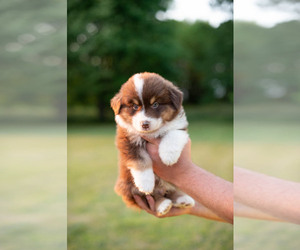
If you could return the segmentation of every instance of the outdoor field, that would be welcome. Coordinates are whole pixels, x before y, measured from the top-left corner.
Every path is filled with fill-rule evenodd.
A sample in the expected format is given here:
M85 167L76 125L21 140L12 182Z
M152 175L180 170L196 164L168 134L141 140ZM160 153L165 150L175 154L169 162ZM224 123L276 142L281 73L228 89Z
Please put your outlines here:
M300 182L300 173L299 169L300 163L300 112L298 106L288 103L271 103L262 105L235 105L234 128L234 161L236 165L255 171L279 178L296 182ZM261 221L235 217L234 224L234 247L238 250L243 250L262 249L269 250L298 249L300 245L300 241L299 237L300 229L299 225L281 222Z
M28 126L21 123L18 125L0 125L0 156L1 160L0 193L1 198L0 203L1 210L0 221L0 250L22 249L39 250L66 249L66 243L67 197L66 184L67 176L67 148L66 125L53 124L52 126L40 124L36 124Z
M212 221L188 215L177 217L159 219L144 212L135 211L127 208L122 201L120 197L115 194L113 188L118 175L117 158L117 151L114 144L115 130L115 125L113 123L102 125L70 125L68 129L68 249L182 249L233 249L233 230L230 224ZM228 180L232 181L233 150L232 145L233 134L232 119L232 107L224 105L219 107L193 108L187 108L188 119L190 123L189 132L192 142L192 155L193 161L202 167Z

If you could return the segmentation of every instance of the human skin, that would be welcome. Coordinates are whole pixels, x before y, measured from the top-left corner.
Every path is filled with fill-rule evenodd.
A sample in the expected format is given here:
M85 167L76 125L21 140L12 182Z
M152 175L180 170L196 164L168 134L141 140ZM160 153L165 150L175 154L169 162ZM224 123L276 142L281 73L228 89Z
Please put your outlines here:
M235 201L234 204L234 216L240 217L244 217L246 218L262 220L275 221L282 221L282 220L271 215L254 208L241 203Z
M147 150L153 162L153 169L156 175L165 180L173 184L187 194L194 198L196 202L196 205L194 209L181 209L182 213L187 213L205 217L206 218L214 219L233 223L233 184L205 170L194 164L191 160L191 141L189 141L184 148L182 153L177 163L171 166L167 166L163 164L159 157L158 148L160 141L159 139L154 139L144 138L148 141L147 146ZM152 213L156 211L151 209ZM165 216L171 216L169 213ZM151 207L148 200L149 207ZM174 209L170 212L173 213Z
M232 183L226 181L210 173L195 165L191 160L190 152L191 142L186 145L177 163L171 166L167 166L162 163L158 153L159 139L152 139L144 138L150 142L147 145L147 149L152 159L154 172L163 179L175 185L196 200L196 204L194 208L184 209L172 208L170 212L162 217L175 216L185 214L191 214L215 220L226 221L232 223L233 219L233 188ZM269 176L237 167L234 167L234 212L236 216L265 220L284 221L300 224L300 183L293 182ZM154 215L157 216L154 208L155 201L151 196L147 196L145 202L139 197L135 197L137 203L141 208Z
M275 220L280 220L300 224L300 183L293 182L273 177L241 168L235 166L234 171L234 197L236 202L242 204L242 207L247 206L267 215ZM249 217L249 213L244 211L237 206L236 211L237 215ZM259 217L254 213L252 213L252 217Z
M137 195L134 195L134 198L137 203L140 207L141 208L147 212L159 218L161 218L177 216L186 214L193 215L216 221L226 222L226 221L215 214L210 210L201 204L197 202L196 202L194 207L188 208L180 208L172 207L170 211L166 214L161 216L156 213L155 208L155 202L154 198L150 195L146 195L146 200L145 200L141 197Z

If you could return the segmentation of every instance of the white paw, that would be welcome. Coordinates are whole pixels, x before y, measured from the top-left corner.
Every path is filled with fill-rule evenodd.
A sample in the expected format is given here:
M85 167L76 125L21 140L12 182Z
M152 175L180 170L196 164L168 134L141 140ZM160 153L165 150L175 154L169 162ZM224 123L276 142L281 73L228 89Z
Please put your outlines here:
M146 180L143 182L135 182L135 184L139 190L141 192L147 194L151 194L153 191L155 185L154 181Z
M133 175L134 182L136 186L139 190L140 191L146 194L148 194L152 193L153 190L155 185L155 177L152 169L147 169L143 171L132 169L131 168L132 177Z
M159 147L159 155L162 161L165 165L171 165L175 164L178 160L181 154L181 150L183 149L177 147L177 148L173 146L169 145L168 145L165 143L161 143Z
M172 206L173 205L171 200L167 199L166 199L162 201L159 205L156 210L157 210L157 214L160 216L164 215L168 213Z
M174 203L174 206L176 207L185 208L192 207L196 204L195 203L194 199L187 195L183 195L183 196L178 197Z
M163 137L159 146L159 155L163 163L167 165L171 165L175 164L178 160L184 147L188 140L188 135L186 131L177 130L173 130L168 133Z

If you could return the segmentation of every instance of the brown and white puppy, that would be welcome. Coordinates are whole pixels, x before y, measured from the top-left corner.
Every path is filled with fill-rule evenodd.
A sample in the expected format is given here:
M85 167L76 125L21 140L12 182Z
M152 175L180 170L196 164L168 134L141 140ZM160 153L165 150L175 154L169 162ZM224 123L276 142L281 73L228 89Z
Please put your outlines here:
M187 128L188 124L182 104L183 95L181 91L170 82L157 74L144 72L146 73L134 74L127 82L123 84L120 90L111 101L111 105L114 111L117 125L117 131L116 144L119 151L119 176L114 190L120 195L128 206L134 207L138 207L133 197L133 193L143 196L150 193L154 198L156 202L156 210L159 215L164 215L170 210L172 206L179 207L190 207L194 205L194 200L171 184L164 181L155 175L153 172L151 159L146 150L146 142L141 136L145 136L155 138L161 138L159 149L159 155L163 163L167 165L174 165L178 160L184 147L188 140Z

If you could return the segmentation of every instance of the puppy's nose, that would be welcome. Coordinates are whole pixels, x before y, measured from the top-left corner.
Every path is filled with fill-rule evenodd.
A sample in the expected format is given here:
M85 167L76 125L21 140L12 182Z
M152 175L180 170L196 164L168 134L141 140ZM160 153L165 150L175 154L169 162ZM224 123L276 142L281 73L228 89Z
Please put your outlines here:
M142 121L141 124L142 128L145 129L149 129L150 126L150 122L148 121Z

